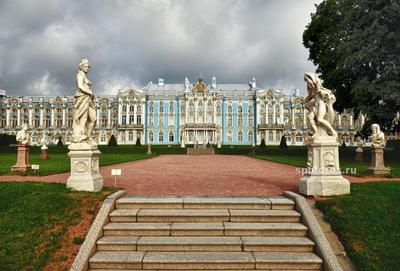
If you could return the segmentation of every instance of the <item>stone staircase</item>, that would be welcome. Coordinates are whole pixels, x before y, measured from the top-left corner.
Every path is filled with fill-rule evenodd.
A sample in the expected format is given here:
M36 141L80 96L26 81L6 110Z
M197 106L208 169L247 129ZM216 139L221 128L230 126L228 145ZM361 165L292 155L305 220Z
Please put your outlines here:
M301 214L294 210L294 202L284 197L273 197L269 198L245 197L226 198L222 197L133 197L127 196L117 200L115 208L109 215L109 221L103 228L103 235L97 242L96 250L89 260L89 270L97 271L114 270L128 271L137 270L298 270L322 270L322 260L314 252L314 244L307 236L307 227L301 223Z

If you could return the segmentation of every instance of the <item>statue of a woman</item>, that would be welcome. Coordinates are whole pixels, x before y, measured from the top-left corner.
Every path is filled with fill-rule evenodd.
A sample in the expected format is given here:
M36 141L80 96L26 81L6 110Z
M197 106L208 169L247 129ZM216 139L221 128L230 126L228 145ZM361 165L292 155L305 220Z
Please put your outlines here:
M95 124L96 118L96 108L95 97L91 89L91 81L87 78L87 74L90 70L90 66L89 62L86 58L82 58L79 65L79 70L76 77L77 90L75 94L75 110L73 122L72 142L77 143L86 142L90 144L95 145L95 141L91 138L91 134Z
M377 147L384 147L386 143L385 137L384 133L380 130L380 125L375 123L371 125L372 134L371 136L372 146Z
M309 110L308 117L311 127L313 131L313 138L320 136L325 136L329 135L336 138L337 133L332 126L335 117L335 113L333 108L333 104L336 100L336 99L332 92L328 89L323 87L319 78L315 73L305 73L304 79L307 83L308 96L305 99L305 107Z

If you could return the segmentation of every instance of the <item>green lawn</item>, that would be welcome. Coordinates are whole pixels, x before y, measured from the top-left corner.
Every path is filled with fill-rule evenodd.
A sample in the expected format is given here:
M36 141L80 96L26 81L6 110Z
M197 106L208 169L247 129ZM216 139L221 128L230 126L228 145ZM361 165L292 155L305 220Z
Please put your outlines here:
M372 183L351 184L351 194L347 196L337 197L332 199L317 201L316 206L323 212L325 220L330 223L333 229L340 239L357 270L368 271L399 271L400 262L400 182L370 182Z
M303 146L295 147L289 147L285 149L281 149L276 146L268 146L264 149L257 150L256 158L292 165L299 167L306 167L307 159L307 148ZM349 175L364 176L368 175L367 170L370 163L371 157L369 148L364 148L364 162L354 162L355 152L355 147L346 147L345 149L339 148L340 166L344 172L346 168ZM400 177L400 156L397 154L398 150L385 150L385 164L387 167L391 167L391 177Z
M101 192L97 193L79 192L72 192L65 188L65 184L44 183L32 182L5 182L0 184L0 270L14 271L15 270L41 270L49 261L53 261L52 256L55 251L59 248L64 240L68 227L81 221L81 209L84 205L90 207L96 205L115 190L105 189ZM94 210L93 219L95 214Z
M31 147L30 152L30 164L40 164L40 170L35 174L40 175L47 175L56 173L69 172L70 168L70 160L68 154L68 149L66 146L60 147L54 146L50 146L48 151L49 155L49 160L40 160L40 147ZM137 147L133 146L119 146L115 147L99 146L99 150L103 153L100 157L100 166L105 166L130 161L144 159L148 158L147 153L147 146L141 146ZM16 163L17 155L17 147L0 147L0 175L5 174L11 174L10 168ZM156 146L152 146L152 152L156 155L169 153L171 154L182 153L186 153L186 150L176 145L171 145L170 147L163 145L158 145ZM29 175L33 174L33 171L26 173Z

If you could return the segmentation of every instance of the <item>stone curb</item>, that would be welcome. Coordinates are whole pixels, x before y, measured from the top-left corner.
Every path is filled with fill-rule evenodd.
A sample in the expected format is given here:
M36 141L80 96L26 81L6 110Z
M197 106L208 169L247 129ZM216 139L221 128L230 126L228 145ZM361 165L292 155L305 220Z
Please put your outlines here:
M69 271L84 271L88 270L89 259L93 254L95 252L97 240L102 236L103 232L103 228L105 224L109 222L109 214L115 207L115 201L127 194L125 190L120 190L110 195L104 200L100 209L85 238L85 240L81 246L79 251Z
M343 271L343 270L320 226L305 198L293 192L289 191L285 191L284 196L291 199L295 201L295 206L296 210L302 214L302 221L304 225L308 227L309 236L312 241L314 241L316 253L323 259L323 270L326 271Z

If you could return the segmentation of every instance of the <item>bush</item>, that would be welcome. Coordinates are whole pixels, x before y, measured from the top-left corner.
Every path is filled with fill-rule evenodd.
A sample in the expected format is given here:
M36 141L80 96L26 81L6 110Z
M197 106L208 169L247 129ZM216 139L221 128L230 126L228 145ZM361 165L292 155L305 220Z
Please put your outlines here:
M281 139L279 147L282 148L287 148L288 147L287 144L285 136L282 136Z
M141 146L140 138L137 138L135 146Z
M265 141L266 140L262 139L260 144L260 148L265 148L266 147L265 142Z
M108 143L108 146L111 147L115 147L117 146L117 142L114 135L111 135L110 139Z
M17 144L16 140L16 136L14 135L0 134L0 146L9 146L11 144Z
M63 145L62 139L60 137L57 144L58 147L62 147Z

